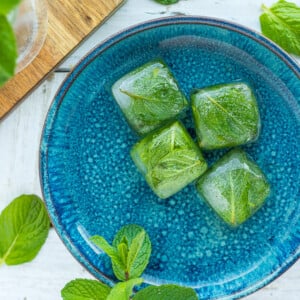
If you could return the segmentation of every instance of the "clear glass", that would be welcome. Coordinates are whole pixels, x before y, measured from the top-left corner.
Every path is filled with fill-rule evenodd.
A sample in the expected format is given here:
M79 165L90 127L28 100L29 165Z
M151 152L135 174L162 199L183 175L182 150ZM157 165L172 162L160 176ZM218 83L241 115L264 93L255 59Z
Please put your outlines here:
M19 72L31 63L33 59L37 56L41 49L44 43L47 34L48 20L47 9L47 5L46 0L23 0L20 4L18 8L12 13L11 18L14 30L16 35L18 48L17 72Z

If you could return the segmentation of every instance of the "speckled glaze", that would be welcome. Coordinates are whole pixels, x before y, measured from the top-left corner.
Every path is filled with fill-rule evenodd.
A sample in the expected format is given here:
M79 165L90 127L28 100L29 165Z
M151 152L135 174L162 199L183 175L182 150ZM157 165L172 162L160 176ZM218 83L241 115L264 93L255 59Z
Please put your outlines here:
M119 33L100 45L78 64L59 90L49 111L42 138L40 155L42 188L52 221L63 241L75 257L100 280L112 285L114 281L108 258L87 241L90 235L99 234L112 241L114 235L123 224L136 223L144 227L149 234L153 245L153 254L144 275L145 281L151 285L171 282L193 287L197 290L200 299L235 299L246 295L267 284L287 269L300 256L300 167L300 69L291 58L270 41L247 29L225 21L196 17L177 17L157 20L142 24ZM263 170L271 185L272 192L265 204L252 218L235 230L231 229L217 217L197 194L193 183L168 200L160 200L152 192L130 158L129 151L138 139L130 129L111 96L110 88L115 81L131 70L155 58L163 58L172 70L187 97L193 89L223 83L242 80L250 84L253 88L258 100L262 122L261 134L258 140L244 148ZM205 153L206 158L211 165L225 150ZM189 116L183 120L194 137Z

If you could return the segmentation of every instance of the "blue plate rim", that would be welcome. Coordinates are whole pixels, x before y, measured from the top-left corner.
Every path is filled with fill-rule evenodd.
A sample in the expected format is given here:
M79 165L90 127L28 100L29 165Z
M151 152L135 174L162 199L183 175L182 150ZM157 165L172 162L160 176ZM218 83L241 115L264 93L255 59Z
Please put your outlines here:
M89 64L109 48L115 44L137 33L151 29L163 26L183 24L193 24L214 26L236 32L245 36L255 41L265 47L279 57L295 74L300 80L300 67L296 61L285 51L279 46L266 37L252 29L234 22L218 18L202 16L170 16L142 22L124 29L112 35L97 45L84 56L73 68L59 87L49 107L44 123L40 140L39 155L39 176L41 189L48 213L54 228L58 235L69 251L78 262L95 277L110 286L115 283L104 274L98 270L90 263L85 254L78 250L76 246L69 237L67 232L59 221L60 217L55 210L50 194L49 186L47 184L46 162L48 158L47 153L47 143L55 117L66 94L73 83L85 68ZM216 299L238 299L251 294L269 284L281 275L295 263L300 257L300 244L293 254L275 270L274 270L266 277L258 281L247 288L238 289L229 295Z

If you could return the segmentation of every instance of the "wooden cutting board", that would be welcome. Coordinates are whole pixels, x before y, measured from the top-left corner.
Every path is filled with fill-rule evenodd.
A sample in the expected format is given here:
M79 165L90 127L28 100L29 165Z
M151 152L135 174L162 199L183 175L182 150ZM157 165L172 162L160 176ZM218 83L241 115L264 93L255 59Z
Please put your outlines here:
M83 40L107 17L125 0L48 0L48 34L46 38L45 43L40 53L30 65L21 72L16 75L0 89L0 119L29 93L35 87Z

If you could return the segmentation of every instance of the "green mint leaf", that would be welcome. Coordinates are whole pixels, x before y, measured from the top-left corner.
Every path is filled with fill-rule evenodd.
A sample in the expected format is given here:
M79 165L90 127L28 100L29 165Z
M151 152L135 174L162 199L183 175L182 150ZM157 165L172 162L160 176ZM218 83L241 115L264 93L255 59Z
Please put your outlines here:
M49 218L43 202L38 196L32 195L22 195L10 203L2 212L0 216L0 265L5 262L8 265L15 265L30 261L35 257L46 240L50 226Z
M179 0L154 0L157 2L161 4L168 5L173 4L179 2Z
M125 268L126 265L127 267L128 251L128 243L126 239L124 237L124 241L119 244L118 247L118 253L121 260Z
M166 284L168 285L154 286L150 286L138 292L133 298L133 300L184 300L198 300L198 297L196 293L192 288L188 288L175 285L171 284Z
M12 28L10 24L5 16L0 15L0 87L9 79L14 75L17 57L17 46L15 36Z
M123 227L119 230L114 239L113 243L113 247L119 249L119 245L124 243L124 239L126 239L128 247L128 251L127 255L119 253L119 257L120 256L126 257L126 265L125 269L118 265L113 262L113 270L117 278L122 281L130 279L139 277L143 272L147 265L148 264L151 252L151 243L148 235L143 228L139 226L134 224L130 224ZM122 252L124 246L121 246Z
M144 230L142 231L136 235L137 236L133 239L128 252L127 265L127 269L130 270L135 263L138 258L139 255L142 247L144 243L146 233Z
M110 246L106 240L103 237L99 236L94 236L89 239L93 242L93 243L103 250L111 259L113 270L116 277L120 280L126 280L128 279L128 275L127 268L126 269L128 250L122 248L126 248L125 247L123 242L119 242L121 243L115 247Z
M18 5L21 1L22 0L1 0L0 5L0 15L6 15Z
M129 300L131 295L132 295L134 286L139 285L143 282L143 279L141 278L133 278L135 279L127 280L129 281L119 283L114 286L107 298L107 300Z
M64 288L62 289L61 294L63 300L106 300L111 290L111 288L104 284L95 280L81 279L76 279L66 284Z
M113 263L113 264L120 265L121 268L125 268L125 266L122 262L120 258L117 250L113 247L101 236L94 236L90 238L90 241L103 250L111 259Z
M205 164L205 162L199 159L198 153L193 150L189 149L175 149L162 158L159 162L151 171L150 175L154 181L160 182L164 180L171 181L177 180L182 176L193 173L194 172L198 178L199 168L200 166Z
M300 55L300 7L293 3L284 0L280 0L268 9L264 4L262 7L263 13L260 17L260 21L262 33L269 38L279 45L288 52L298 55Z

